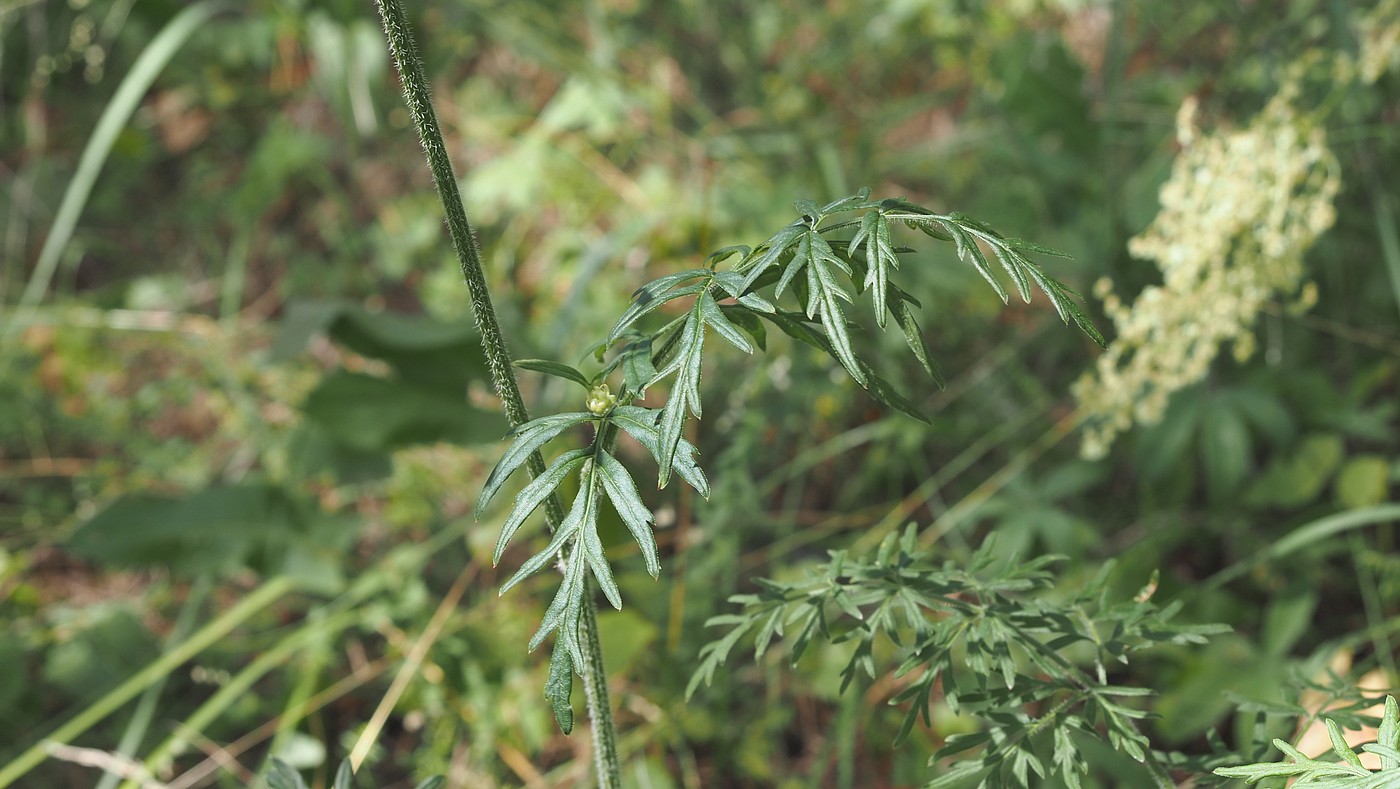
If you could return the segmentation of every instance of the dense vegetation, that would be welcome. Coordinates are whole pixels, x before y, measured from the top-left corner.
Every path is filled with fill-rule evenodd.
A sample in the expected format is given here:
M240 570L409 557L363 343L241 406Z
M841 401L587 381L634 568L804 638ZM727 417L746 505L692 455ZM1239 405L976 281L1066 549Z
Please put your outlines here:
M512 357L537 360L516 370L533 416L577 414L546 449L553 488L505 478L528 454L513 445L374 5L353 0L257 0L246 4L19 0L0 12L0 607L0 786L246 786L274 768L274 784L328 786L345 758L378 786L576 786L592 782L587 721L557 649L525 650L541 620L559 622L547 535L511 502L592 501L564 472L597 476L614 504L589 510L589 571L604 583L598 620L626 786L1146 786L1305 774L1325 786L1388 786L1400 764L1394 702L1400 605L1400 89L1400 3L1145 4L1051 0L863 2L413 2L409 12ZM592 597L583 568L561 579ZM1373 745L1374 765L1337 740Z

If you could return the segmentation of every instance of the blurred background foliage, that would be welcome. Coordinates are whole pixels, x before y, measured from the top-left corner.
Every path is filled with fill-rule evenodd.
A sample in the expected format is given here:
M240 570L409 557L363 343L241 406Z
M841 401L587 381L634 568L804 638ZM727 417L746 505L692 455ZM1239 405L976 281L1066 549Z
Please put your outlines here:
M242 786L274 755L329 784L333 766L367 729L378 741L368 763L384 787L445 773L449 786L571 786L586 783L587 734L561 737L539 695L545 661L522 650L545 602L534 584L498 600L489 556L504 511L475 522L468 513L503 436L457 270L370 3L353 0L249 0L194 29L121 128L40 300L29 299L43 246L94 126L137 59L184 5L172 0L0 0L0 555L0 767L209 623L227 623L228 634L72 741L179 786ZM1209 380L1177 395L1161 423L1131 433L1101 462L1078 459L1069 387L1096 352L1040 302L1003 311L951 251L922 245L907 274L949 387L934 391L894 352L882 374L913 389L931 424L884 412L816 352L771 336L767 361L721 352L708 364L706 429L696 435L715 493L706 503L675 487L653 494L664 561L660 582L646 576L619 523L611 536L627 610L600 617L630 786L915 786L930 777L929 754L972 723L942 709L933 727L893 750L900 682L888 674L839 696L845 646L822 647L791 671L777 655L732 666L686 704L683 693L710 618L759 577L793 577L837 547L867 548L913 519L957 562L994 529L1008 554L1066 553L1065 583L1079 583L1117 556L1116 585L1130 595L1160 569L1159 600L1182 600L1185 620L1233 626L1204 649L1163 649L1116 680L1160 692L1148 731L1160 747L1265 760L1270 736L1293 737L1298 711L1353 694L1359 680L1394 686L1400 588L1394 521L1379 518L1310 538L1318 518L1394 502L1400 485L1400 131L1395 73L1337 97L1327 130L1343 169L1337 224L1308 255L1319 303L1301 317L1276 304L1259 319L1260 353L1247 363L1218 362ZM1075 255L1054 272L1084 293L1101 276L1131 295L1158 275L1126 254L1126 240L1148 224L1175 151L1173 116L1186 95L1199 96L1205 126L1244 122L1272 94L1280 68L1308 50L1354 49L1346 0L1155 3L1067 0L748 2L729 0L437 0L412 4L424 58L515 356L578 361L621 311L634 287L730 243L757 243L790 219L792 202L872 189L960 212ZM93 786L102 771L70 752L41 763L22 786ZM564 387L527 373L522 381L537 413L577 407ZM1103 753L1089 786L1134 785L1125 760ZM268 589L266 606L246 612L235 604Z

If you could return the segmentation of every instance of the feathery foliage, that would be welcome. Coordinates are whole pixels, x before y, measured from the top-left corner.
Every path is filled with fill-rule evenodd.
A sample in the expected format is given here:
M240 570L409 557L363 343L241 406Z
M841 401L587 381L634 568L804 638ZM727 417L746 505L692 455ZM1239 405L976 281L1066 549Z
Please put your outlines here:
M681 437L688 417L702 417L700 384L706 336L710 331L747 354L766 346L765 319L790 336L826 352L879 402L923 420L917 403L898 392L864 360L852 335L860 327L847 316L856 295L870 293L877 326L883 329L891 315L919 363L934 381L941 382L912 311L919 303L891 280L909 249L893 245L890 227L901 224L955 245L959 258L975 267L1005 302L1011 297L991 267L981 245L990 248L1022 300L1030 301L1032 281L1051 301L1063 321L1073 321L1101 346L1104 341L1072 298L1075 293L1043 271L1025 253L1063 256L1061 252L1003 235L961 214L940 214L902 199L872 200L868 188L820 207L808 200L796 203L798 217L757 247L731 246L709 255L705 267L669 274L644 285L594 353L602 368L592 376L562 363L532 359L516 365L576 383L585 389L587 410L540 417L515 428L512 442L484 485L477 507L478 516L512 475L548 442L574 428L591 427L592 441L586 448L566 451L517 494L500 536L493 561L499 563L506 546L533 512L549 499L568 476L577 473L580 485L571 508L545 548L532 556L503 584L502 593L556 560L564 578L529 646L532 650L557 632L546 695L562 728L571 727L569 700L571 670L584 660L578 630L590 573L614 608L623 604L597 531L601 498L610 500L638 544L649 573L655 578L660 570L649 512L631 475L610 451L618 428L637 439L657 460L657 487L666 487L674 471L705 498L710 492L692 445ZM669 379L671 392L660 410L633 405L650 387ZM690 300L683 313L648 331L638 326L665 305ZM613 395L606 379L620 367L623 381L619 395ZM796 311L780 308L785 293L796 301Z
M1387 695L1375 742L1362 745L1362 750L1379 756L1380 769L1373 771L1364 766L1358 753L1346 742L1340 726L1331 718L1325 721L1336 762L1309 757L1282 739L1273 739L1274 746L1288 757L1289 761L1254 764L1217 769L1213 772L1221 777L1241 778L1250 784L1273 778L1296 779L1294 786L1305 786L1314 789L1389 789L1400 785L1400 707L1392 696Z
M931 701L938 698L954 712L977 716L986 726L979 732L952 736L933 759L958 755L957 764L927 786L1029 787L1053 773L1074 789L1089 766L1079 749L1083 739L1100 739L1159 773L1163 772L1136 722L1148 714L1129 700L1152 694L1150 689L1111 683L1111 670L1128 662L1130 655L1159 644L1197 644L1228 627L1172 624L1180 605L1160 607L1151 602L1155 577L1130 601L1111 601L1107 589L1111 563L1072 598L1058 602L1043 595L1056 581L1049 568L1064 557L1044 556L1029 560L997 558L994 539L986 541L965 567L938 561L932 552L918 548L913 523L901 536L889 535L873 558L854 558L839 550L800 583L761 582L760 593L730 598L742 611L714 617L706 624L728 630L701 651L702 662L688 685L690 694L709 680L743 638L752 638L756 660L778 639L784 639L795 664L815 639L855 646L842 673L842 692L861 674L877 677L875 650L879 639L889 640L902 654L894 678L911 678L890 703L907 706L896 744L910 736L920 719L932 725Z

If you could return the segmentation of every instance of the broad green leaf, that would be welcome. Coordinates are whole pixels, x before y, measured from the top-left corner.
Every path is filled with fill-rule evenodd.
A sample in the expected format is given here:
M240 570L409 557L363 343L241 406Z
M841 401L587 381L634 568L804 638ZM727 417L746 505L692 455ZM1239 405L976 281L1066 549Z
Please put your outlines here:
M307 418L337 445L362 453L383 452L407 445L445 441L461 443L490 443L499 438L506 425L501 415L471 406L459 390L453 393L419 385L401 378L387 378L339 370L323 377L301 406Z
M1203 415L1200 437L1200 459L1207 476L1206 481L1209 492L1218 499L1235 490L1248 474L1252 456L1252 444L1246 425L1238 413L1226 403L1213 400Z
M576 369L568 365L553 361L540 359L515 360L514 365L521 368L577 382L586 389L592 386L593 382Z
M280 759L273 757L271 761L269 772L266 778L270 789L307 789L303 779L298 772Z
M1347 460L1337 475L1335 492L1338 503L1349 509L1357 509L1382 503L1387 499L1390 479L1390 465L1384 457L1377 455L1358 455Z
M478 519L492 498L496 495L504 481L527 461L531 454L565 430L596 418L590 412L570 412L538 418L519 426L513 432L515 439L493 469L484 485L475 509Z
M527 518L555 491L565 478L588 459L590 451L586 449L577 449L565 453L558 458L539 476L533 480L517 494L512 511L502 529L492 560L493 567L498 564L506 546Z

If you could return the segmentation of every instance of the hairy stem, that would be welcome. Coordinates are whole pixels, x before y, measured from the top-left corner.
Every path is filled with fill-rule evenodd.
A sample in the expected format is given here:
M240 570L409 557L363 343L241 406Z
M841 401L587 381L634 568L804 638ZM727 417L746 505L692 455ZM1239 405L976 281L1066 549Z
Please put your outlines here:
M505 341L493 307L478 248L457 187L457 182L445 147L415 43L400 0L376 0L388 42L403 85L406 104L419 135L445 214L451 240L469 291L475 322L479 331L495 389L512 428L530 419L513 372ZM600 788L611 789L620 786L620 763L616 746L616 734L607 693L606 678L596 623L596 608L591 596L586 594L581 639L585 653L585 665L580 667L593 731L596 773ZM564 512L556 496L551 495L546 502L546 515L551 531L563 520ZM545 467L541 454L534 452L527 463L532 477L543 473Z

